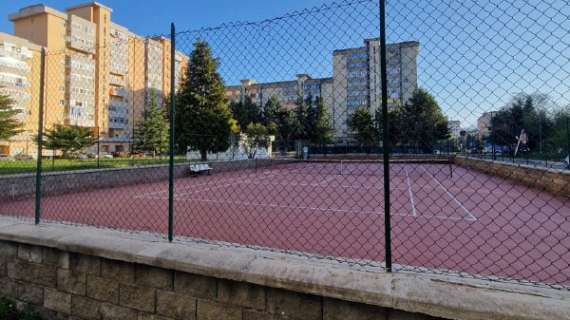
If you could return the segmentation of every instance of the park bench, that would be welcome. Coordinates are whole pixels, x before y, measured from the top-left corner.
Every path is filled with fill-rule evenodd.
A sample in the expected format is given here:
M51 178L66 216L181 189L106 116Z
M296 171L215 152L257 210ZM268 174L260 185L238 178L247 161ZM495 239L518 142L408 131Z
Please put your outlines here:
M193 175L198 174L204 172L210 173L212 169L207 163L204 163L200 164L191 164L190 167L190 173Z

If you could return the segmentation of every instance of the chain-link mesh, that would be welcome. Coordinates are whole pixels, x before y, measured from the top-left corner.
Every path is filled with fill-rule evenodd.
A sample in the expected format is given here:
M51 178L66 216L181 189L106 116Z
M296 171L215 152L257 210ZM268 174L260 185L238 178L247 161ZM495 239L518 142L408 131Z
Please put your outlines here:
M570 5L560 1L536 4L531 1L388 1L386 5L386 75L381 68L380 9L376 0L346 0L264 21L237 23L174 33L175 51L169 36L139 37L113 24L109 30L73 17L65 28L67 37L61 48L48 50L45 61L42 169L36 167L35 155L39 114L39 64L29 62L31 104L25 126L28 142L0 142L0 153L23 158L0 163L0 174L33 172L27 175L3 177L0 214L30 217L39 212L42 219L156 233L180 239L208 240L225 245L245 245L381 268L391 253L394 271L434 272L563 288L570 286L570 217L568 156L570 141L569 69L564 56L570 43ZM35 195L34 171L40 173L41 194ZM174 161L171 173L167 162L170 150ZM384 237L391 229L391 251ZM387 114L382 113L383 95L387 101ZM385 225L385 213L389 212L392 223ZM101 43L95 35L108 31ZM170 124L174 122L174 136L169 135ZM168 148L172 137L175 149Z

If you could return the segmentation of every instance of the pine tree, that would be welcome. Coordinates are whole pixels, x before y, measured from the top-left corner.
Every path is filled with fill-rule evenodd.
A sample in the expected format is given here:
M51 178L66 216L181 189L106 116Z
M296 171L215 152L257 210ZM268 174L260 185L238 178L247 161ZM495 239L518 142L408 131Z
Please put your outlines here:
M318 97L316 103L316 108L313 109L314 115L314 120L312 124L311 136L310 139L312 143L319 144L325 144L330 142L332 138L333 129L331 128L330 121L330 117L327 110L322 97Z
M152 152L154 158L158 154L163 154L168 150L169 144L169 123L164 109L158 107L156 97L152 94L149 105L145 111L144 118L140 123L138 123L134 131L134 145L133 147L135 151L148 151Z
M449 138L448 121L434 97L424 89L419 89L414 92L412 96L401 109L400 124L402 128L402 142L415 147L423 152L431 153L437 141Z
M252 101L250 97L245 97L244 101L229 104L233 118L235 118L237 122L240 127L243 133L251 123L258 123L261 119L261 111L259 106Z
M217 70L219 63L212 56L211 50L206 41L197 41L194 45L194 49L191 55L185 77L177 96L176 124L175 129L178 147L185 151L187 147L200 152L202 161L207 161L207 152L219 152L227 150L230 145L230 136L232 132L232 127L235 123L231 115L223 81Z
M0 140L7 140L16 135L22 132L21 127L21 122L14 118L22 111L16 109L12 109L13 102L8 96L4 95L0 95Z
M372 146L376 144L378 140L378 136L377 131L374 125L374 121L373 117L369 111L365 108L359 108L348 118L348 126L350 130L354 132L355 138L362 147L368 147Z

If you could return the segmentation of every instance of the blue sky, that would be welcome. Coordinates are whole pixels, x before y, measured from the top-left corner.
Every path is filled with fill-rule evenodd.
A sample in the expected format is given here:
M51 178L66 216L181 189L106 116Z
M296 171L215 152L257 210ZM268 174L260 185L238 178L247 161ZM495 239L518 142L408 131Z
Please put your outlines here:
M273 16L278 16L288 12L322 4L331 1L323 0L214 0L202 1L180 0L148 0L140 1L140 5L134 0L100 0L99 2L114 9L113 16L114 21L127 27L138 34L149 35L169 32L169 22L175 22L180 30L197 28L203 26L216 25L227 21L246 20L258 20ZM22 7L39 3L43 3L54 8L61 10L81 3L88 2L88 0L1 0L0 5L0 12L2 16L0 23L0 30L4 32L12 32L12 25L6 18L8 14L16 11Z
M387 0L387 36L389 42L408 41L419 41L418 72L418 84L432 93L450 119L461 120L465 126L474 126L481 113L501 108L517 93L543 93L549 95L553 102L551 107L569 105L570 99L570 4L563 0L536 1L532 0ZM220 71L227 84L237 84L240 79L253 78L259 81L273 81L293 79L297 73L307 73L315 77L327 77L332 75L332 50L362 46L363 38L378 37L378 0L342 0L335 4L329 0L219 0L199 1L177 0L146 0L143 5L134 5L132 0L101 0L114 9L113 20L140 35L154 35L168 32L171 20L176 23L179 34L177 41L179 50L189 53L195 40L199 38L209 42L216 57L220 58ZM20 7L38 2L38 0L0 1L0 11L6 16ZM81 2L81 0L46 0L45 3L60 10ZM281 19L261 22L266 19L325 4L330 7L324 9L307 11ZM225 26L213 29L206 29L234 21L252 21L257 23ZM4 18L0 23L0 30L11 33L11 24Z

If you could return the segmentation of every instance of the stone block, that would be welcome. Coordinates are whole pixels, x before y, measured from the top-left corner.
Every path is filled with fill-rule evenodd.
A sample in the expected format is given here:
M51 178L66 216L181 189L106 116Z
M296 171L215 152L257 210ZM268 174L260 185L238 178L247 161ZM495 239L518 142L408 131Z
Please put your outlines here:
M174 288L176 292L184 294L193 296L198 298L209 299L214 299L216 296L216 279L208 277L180 272L176 272L175 275Z
M310 320L321 320L321 298L316 296L302 294L284 290L276 289L268 289L267 302L267 308L270 313L297 319Z
M444 320L444 319L432 317L427 315L415 313L410 313L402 311L394 310L390 310L390 311L386 319L389 320Z
M140 286L151 287L161 289L173 289L173 279L174 275L173 271L164 269L141 265L136 265L135 269L135 273L136 285Z
M18 283L17 288L17 298L22 301L32 304L39 305L43 305L44 295L44 288L32 284L24 283Z
M69 264L71 271L76 272L80 272L93 275L99 276L101 271L101 259L97 257L78 254L70 254L69 260Z
M5 260L10 260L18 255L17 254L18 245L12 242L4 241L0 241L0 259Z
M333 299L325 299L323 306L323 320L343 320L347 319L356 320L375 320L386 319L388 313L386 309L379 307Z
M18 262L8 263L7 267L8 271L8 277L15 280L20 280L25 281L39 285L49 287L56 288L57 278L57 271L55 266L36 264L20 261Z
M72 316L76 316L80 319L91 320L100 319L101 317L100 313L101 305L98 301L84 297L80 296L72 295L71 304L71 312Z
M214 302L210 301L198 300L197 307L197 320L242 320L242 312L241 308L221 303Z
M69 314L71 313L71 295L51 288L47 288L44 292L44 307L51 310L58 312L58 313Z
M218 280L218 299L219 301L245 307L261 310L265 310L266 300L266 295L264 287L248 283L225 280Z
M297 320L292 318L267 313L254 310L244 310L243 315L243 320Z
M196 299L190 296L179 294L174 292L159 290L157 293L157 313L161 315L176 319L185 320L195 320L196 306Z
M86 295L86 289L87 277L85 273L74 273L67 269L57 269L57 284L58 290L73 294L82 295Z
M113 260L103 259L101 262L101 276L105 278L112 279L120 283L125 284L134 284L135 280L135 265L131 263Z
M138 314L136 310L131 309L111 304L107 303L101 304L101 312L102 320L137 320Z
M5 297L10 298L16 298L17 296L17 284L15 281L8 278L0 278L0 294Z
M119 302L119 283L114 280L90 275L88 275L87 278L86 294L87 296L96 300L118 304Z
M23 244L19 244L18 247L18 258L27 262L35 263L40 264L38 263L42 263L42 248L38 246L34 246Z
M60 256L62 252L59 250L45 247L42 251L42 260L44 264L59 266L60 262Z
M138 316L138 320L174 320L176 319L161 316L153 314L141 313Z
M120 290L119 301L120 305L126 307L146 312L155 312L155 305L156 289L152 288L145 288L133 286L125 285L120 285Z

